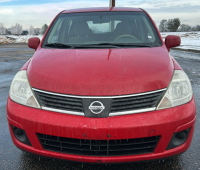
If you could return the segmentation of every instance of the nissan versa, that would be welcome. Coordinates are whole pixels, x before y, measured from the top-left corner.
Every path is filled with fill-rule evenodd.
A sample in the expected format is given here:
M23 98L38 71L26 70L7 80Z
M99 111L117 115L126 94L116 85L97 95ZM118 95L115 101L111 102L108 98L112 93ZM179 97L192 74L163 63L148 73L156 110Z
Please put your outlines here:
M137 161L162 159L183 153L189 148L192 140L196 116L196 107L190 82L186 74L175 60L169 54L170 48L180 45L180 36L167 36L164 43L161 36L150 16L143 9L129 8L114 8L98 8L65 10L58 14L46 32L41 42L38 38L29 38L28 46L36 50L35 54L21 69L14 78L11 85L7 105L7 115L10 132L14 144L21 149L38 155L74 161L98 163L132 162Z

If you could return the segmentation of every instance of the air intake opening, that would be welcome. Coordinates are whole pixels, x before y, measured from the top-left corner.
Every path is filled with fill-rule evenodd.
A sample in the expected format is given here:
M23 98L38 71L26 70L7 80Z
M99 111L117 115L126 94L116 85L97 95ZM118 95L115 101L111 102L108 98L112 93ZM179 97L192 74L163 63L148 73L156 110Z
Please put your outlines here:
M160 137L161 136L157 136L142 138L115 140L94 140L82 139L68 138L56 136L41 134L38 133L37 135L40 142L44 150L46 150L63 153L78 155L93 156L115 156L134 155L145 154L149 153L153 153L159 141Z
M185 143L189 135L190 129L191 128L187 129L176 133L175 132L167 148L167 150L175 148Z
M27 145L32 146L24 130L17 128L18 127L11 126L15 137L16 137L17 140Z

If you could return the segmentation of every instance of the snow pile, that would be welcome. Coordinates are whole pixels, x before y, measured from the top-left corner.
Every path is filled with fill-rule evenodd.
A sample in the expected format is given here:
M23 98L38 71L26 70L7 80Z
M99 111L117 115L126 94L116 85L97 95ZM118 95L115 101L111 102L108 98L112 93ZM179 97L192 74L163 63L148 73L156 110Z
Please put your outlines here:
M41 40L43 36L42 35L34 36L29 35L23 36L19 36L9 35L7 36L0 36L0 44L15 43L28 43L28 39L32 37L37 37Z
M165 36L172 35L176 35L181 37L181 45L175 48L190 50L196 50L200 51L200 32L163 32L165 33L161 33L161 35L163 39L163 40L167 37Z
M6 38L5 36L0 36L0 44L14 43L15 43L15 40Z

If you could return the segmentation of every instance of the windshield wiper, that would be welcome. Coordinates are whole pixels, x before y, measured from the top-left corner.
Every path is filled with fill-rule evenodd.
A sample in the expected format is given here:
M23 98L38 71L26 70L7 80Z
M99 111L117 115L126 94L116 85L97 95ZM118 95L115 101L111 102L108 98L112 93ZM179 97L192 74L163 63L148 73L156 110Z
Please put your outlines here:
M140 44L124 43L106 43L90 44L79 44L81 45L77 44L69 45L58 43L54 43L50 44L46 44L44 45L48 47L59 48L77 48L75 49L82 48L113 48L128 47L153 47L153 46L145 44Z
M121 46L134 47L154 47L152 45L144 44L136 44L129 43L125 44L117 44Z
M153 47L153 46L145 44L140 44L124 43L101 43L97 44L86 44L73 46L76 48L100 48L109 47L113 48L114 46L114 48L125 47Z
M118 48L120 47L116 44L108 43L100 43L98 44L82 44L80 45L78 44L73 47L78 48L109 48L107 47L114 48Z
M145 44L140 44L126 43L114 43L112 44L120 47L153 47L151 45Z
M58 43L52 43L50 44L46 44L44 45L48 47L59 48L74 48L74 46L64 44Z

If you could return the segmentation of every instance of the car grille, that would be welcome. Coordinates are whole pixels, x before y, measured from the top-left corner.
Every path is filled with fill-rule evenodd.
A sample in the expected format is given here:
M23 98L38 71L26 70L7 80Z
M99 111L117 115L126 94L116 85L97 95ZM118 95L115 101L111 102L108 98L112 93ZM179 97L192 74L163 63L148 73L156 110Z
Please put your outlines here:
M156 146L160 138L160 136L149 137L143 138L132 139L114 140L97 140L77 139L60 137L41 134L37 134L39 140L44 150L48 150L51 151L64 153L77 155L96 156L111 156L132 155L136 155L140 154L153 153Z
M110 100L111 105L107 107L106 107L108 114L108 116L113 116L126 114L139 113L147 111L151 111L155 110L159 102L163 96L166 90L167 89L161 89L161 90L144 93L130 95L118 96L99 97L99 100L102 99ZM88 98L92 100L91 101L95 100L99 101L97 97L93 98L93 96L75 96L62 94L43 91L35 89L33 89L37 99L41 106L44 110L56 111L58 112L72 114L85 116L84 115L89 106L83 106L84 101L88 99Z
M78 112L83 112L82 98L76 98L63 96L50 93L45 93L37 91L34 91L34 92L36 95L36 97L43 108L44 107L51 108L55 109L71 111Z
M158 104L164 94L164 91L161 91L157 92L148 94L133 96L129 97L115 98L112 100L111 113L120 112L132 111L137 110L152 108L157 107Z

